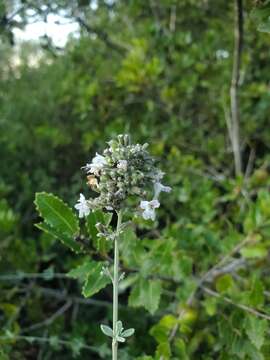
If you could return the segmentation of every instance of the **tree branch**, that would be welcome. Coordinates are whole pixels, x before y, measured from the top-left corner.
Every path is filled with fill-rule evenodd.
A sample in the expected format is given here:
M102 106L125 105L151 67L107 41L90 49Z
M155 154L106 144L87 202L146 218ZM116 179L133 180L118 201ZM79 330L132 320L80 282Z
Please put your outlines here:
M113 50L123 55L126 53L127 49L122 45L113 41L108 35L106 32L101 29L94 27L90 25L83 19L79 16L76 16L75 19L79 24L82 28L83 28L89 33L95 34L96 35L109 47Z
M241 58L243 46L243 7L242 0L235 0L235 14L234 37L234 46L233 63L232 76L230 90L230 106L231 110L229 119L227 119L227 124L231 142L234 157L235 171L236 175L240 175L242 172L242 161L240 141L240 134L239 125L240 121L239 104L238 94L241 62Z
M213 290L203 286L201 286L201 289L206 293L209 295L213 296L222 300L240 309L250 313L253 315L267 320L270 321L270 316L261 312L260 312L255 309L248 306L236 303L229 298L222 295Z

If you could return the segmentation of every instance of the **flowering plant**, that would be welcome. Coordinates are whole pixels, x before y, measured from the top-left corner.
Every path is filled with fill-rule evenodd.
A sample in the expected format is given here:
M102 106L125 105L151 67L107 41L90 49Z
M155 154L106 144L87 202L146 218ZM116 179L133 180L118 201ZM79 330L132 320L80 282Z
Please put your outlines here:
M82 193L78 202L75 207L79 212L79 217L87 216L91 210L100 209L119 211L127 207L127 199L133 196L143 198L147 195L147 191L153 188L154 192L153 200L149 201L141 200L140 207L143 210L142 215L145 219L155 219L155 209L160 206L158 198L161 191L170 192L170 187L162 185L160 182L164 175L155 165L154 159L150 156L147 150L148 144L141 145L139 144L134 145L130 143L129 135L119 135L117 140L113 140L108 143L109 147L104 150L103 155L98 154L93 158L91 163L87 164L84 168L87 173L88 184L99 196L87 201Z
M122 322L118 318L118 293L119 283L124 277L124 273L119 274L119 242L124 229L128 223L123 221L127 209L137 215L141 215L146 220L155 220L155 210L160 207L159 198L160 192L169 192L171 188L161 183L164 173L157 168L154 160L147 151L148 145L132 144L128 135L119 135L117 139L109 142L107 147L101 155L97 153L90 163L86 164L83 168L87 174L87 185L98 195L87 200L82 193L75 207L78 212L79 218L86 218L87 225L93 238L102 240L105 247L112 244L114 248L113 269L110 268L108 263L91 261L87 260L84 264L69 272L70 277L80 278L86 276L86 281L82 291L85 296L91 296L112 281L113 287L113 327L111 328L107 325L101 325L101 329L104 334L112 338L112 359L117 360L118 342L125 342L125 339L133 334L135 330L132 328L124 330ZM40 193L36 194L36 205L45 223L37 224L39 228L56 236L72 249L77 252L87 253L88 249L87 243L81 235L78 221L71 209L66 206L62 201L51 194ZM115 230L110 226L113 214L117 214L117 224ZM94 276L95 282L91 281Z

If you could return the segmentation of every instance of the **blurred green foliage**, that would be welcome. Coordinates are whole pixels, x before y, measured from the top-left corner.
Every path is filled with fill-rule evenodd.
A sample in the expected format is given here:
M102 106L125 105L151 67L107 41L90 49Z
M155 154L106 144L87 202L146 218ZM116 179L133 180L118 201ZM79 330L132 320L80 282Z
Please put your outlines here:
M0 148L1 160L0 183L0 359L110 359L110 347L98 325L111 321L111 291L107 287L87 300L80 297L80 283L63 274L84 265L86 255L76 255L62 245L50 232L42 233L33 226L39 220L33 204L35 192L43 191L52 192L73 206L80 192L88 191L81 168L110 138L120 133L130 133L134 142L149 142L151 153L157 157L166 174L166 181L174 190L162 197L158 221L153 225L135 218L135 228L126 232L122 242L121 263L133 269L121 285L120 311L123 322L136 329L136 333L120 351L120 360L183 359L221 360L256 359L270 359L269 324L269 294L270 198L269 63L270 49L268 1L245 1L244 48L240 80L241 145L244 167L249 170L241 177L235 179L233 160L225 119L229 108L229 90L231 78L233 39L233 1L190 0L172 1L95 1L89 6L90 1L2 1L0 5L1 22L0 91ZM29 8L40 16L46 10L64 15L80 23L80 37L70 39L64 49L56 49L48 43L22 44L19 48L11 46L14 30L32 19ZM98 254L111 251L106 245L93 241L92 271L97 271ZM89 282L88 295L96 293ZM16 9L20 10L21 19L14 16Z

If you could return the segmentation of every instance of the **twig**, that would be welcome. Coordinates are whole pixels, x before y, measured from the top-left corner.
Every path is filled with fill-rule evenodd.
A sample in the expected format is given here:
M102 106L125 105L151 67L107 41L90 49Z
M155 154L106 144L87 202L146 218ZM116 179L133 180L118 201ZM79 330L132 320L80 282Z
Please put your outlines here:
M84 21L80 16L76 16L75 18L78 23L89 33L91 33L96 35L109 47L113 50L114 50L123 55L126 53L127 49L122 45L113 41L106 32L101 29L94 27Z
M48 288L40 287L36 287L36 289L46 296L55 298L60 300L65 299L69 299L74 303L80 304L83 305L89 305L105 307L112 307L112 303L101 300L91 299L86 299L81 297L73 296L64 291L64 292ZM120 304L119 307L123 307Z
M27 328L25 328L21 331L22 333L27 332L34 330L36 330L45 326L47 327L48 326L52 324L57 318L61 316L69 309L72 304L72 302L70 299L60 308L52 315L48 318L43 321L32 325Z
M238 308L248 312L256 316L267 320L270 321L270 316L261 312L260 312L255 309L245 305L236 303L234 301L227 297L223 296L215 291L204 286L201 286L201 289L206 293L210 295L220 299Z
M14 281L26 279L42 279L46 280L51 279L50 276L52 276L52 278L56 278L60 279L64 278L68 278L67 274L63 273L59 273L47 274L43 272L44 273L28 273L18 272L16 273L4 274L0 275L0 281Z
M51 343L52 339L53 338L47 337L38 337L19 335L15 335L11 334L8 336L0 336L0 340L9 341L19 340L26 341L30 343L34 342L45 343ZM72 342L60 339L57 339L57 344L62 345L69 347L72 347ZM81 344L81 348L84 349L92 351L96 353L98 352L98 348L84 344Z
M174 3L171 7L170 16L169 27L171 33L175 32L176 26L176 6Z
M254 163L256 152L254 148L251 148L248 161L247 166L245 171L245 175L244 178L246 182L247 180L252 172L252 171L254 164Z
M243 241L238 244L227 254L215 265L202 276L200 282L201 284L209 278L217 269L221 267L232 257L237 253L246 245L254 240L251 236L247 236Z

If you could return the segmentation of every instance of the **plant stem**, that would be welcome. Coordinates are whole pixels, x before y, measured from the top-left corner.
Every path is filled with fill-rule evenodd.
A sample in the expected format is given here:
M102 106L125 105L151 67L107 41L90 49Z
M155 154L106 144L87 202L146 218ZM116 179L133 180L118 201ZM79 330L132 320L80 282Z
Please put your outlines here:
M117 360L118 343L116 338L117 334L118 309L118 294L119 272L119 253L118 244L120 228L122 220L122 214L121 209L117 214L118 216L116 232L116 235L114 243L114 264L113 285L113 329L112 350L112 360Z

